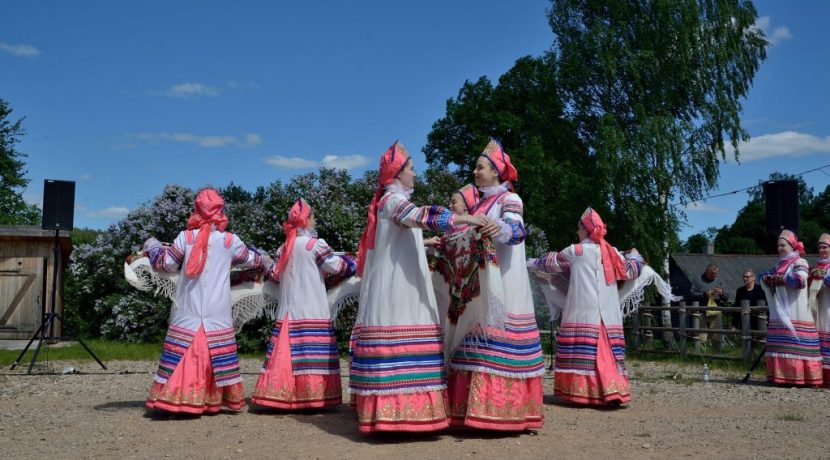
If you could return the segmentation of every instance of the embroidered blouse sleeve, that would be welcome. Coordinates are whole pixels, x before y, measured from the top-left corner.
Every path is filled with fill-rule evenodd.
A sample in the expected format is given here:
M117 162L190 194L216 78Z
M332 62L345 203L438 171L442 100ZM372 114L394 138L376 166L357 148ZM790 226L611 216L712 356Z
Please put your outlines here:
M180 232L171 246L167 246L155 248L149 253L149 258L154 269L158 271L171 272L175 272L179 271L182 265L185 255L186 242L185 241L185 232Z
M526 237L526 231L523 220L523 204L521 199L516 193L507 193L500 203L500 215L497 222L500 228L500 232L496 237L496 241L509 245L515 245L523 242Z
M232 265L241 267L242 268L260 268L263 264L263 259L261 254L257 250L247 247L238 236L234 234L232 237L231 247L228 249L233 253Z
M788 287L798 289L802 289L806 287L809 273L809 267L807 263L804 259L799 258L796 262L793 263L792 267L785 276L785 282Z
M644 263L644 258L638 253L634 251L621 252L617 251L618 256L623 260L627 276L627 279L635 279L639 277Z
M268 270L266 275L267 279L275 283L279 283L279 279L274 273L279 263L279 261L283 252L284 244L278 248L278 249L273 259L274 261L272 266Z
M318 239L313 249L317 266L324 272L331 275L340 276L349 276L354 274L356 270L356 263L351 259L346 256L339 256L334 254L334 252L326 242L322 239Z
M391 209L392 221L396 224L403 227L418 228L441 232L447 232L451 231L455 228L453 222L453 214L445 207L434 205L424 206L418 207L402 196L395 194L391 194L386 204Z
M549 252L536 260L536 267L544 272L553 273L569 273L570 269L570 263L569 254L573 255L573 246L569 246L568 248L558 252Z

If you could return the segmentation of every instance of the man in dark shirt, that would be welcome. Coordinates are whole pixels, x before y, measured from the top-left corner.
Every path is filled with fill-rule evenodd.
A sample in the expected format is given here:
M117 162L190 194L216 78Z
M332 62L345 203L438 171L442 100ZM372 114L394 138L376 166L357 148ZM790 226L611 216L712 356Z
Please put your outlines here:
M735 301L734 306L741 307L741 300L749 300L749 306L758 306L760 301L766 303L767 299L763 290L756 282L756 278L754 272L749 269L745 269L742 276L744 285L736 290ZM732 327L737 329L741 327L741 314L737 312L732 315ZM758 316L760 312L751 312L750 318L751 320L751 329L757 330L758 326Z

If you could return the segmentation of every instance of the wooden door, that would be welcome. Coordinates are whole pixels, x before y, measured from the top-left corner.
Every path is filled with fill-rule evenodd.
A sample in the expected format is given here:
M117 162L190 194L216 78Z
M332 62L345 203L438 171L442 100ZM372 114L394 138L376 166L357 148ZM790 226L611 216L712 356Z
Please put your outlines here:
M44 274L44 257L13 257L11 258L0 258L0 339L28 339L41 324L42 306L42 294Z

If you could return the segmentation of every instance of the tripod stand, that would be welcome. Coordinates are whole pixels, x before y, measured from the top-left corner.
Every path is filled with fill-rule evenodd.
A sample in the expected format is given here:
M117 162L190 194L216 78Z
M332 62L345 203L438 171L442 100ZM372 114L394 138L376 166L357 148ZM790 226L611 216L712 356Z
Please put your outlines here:
M31 374L33 366L38 356L44 341L70 339L79 342L84 348L98 363L103 369L107 369L105 365L101 361L80 338L68 333L68 337L56 336L53 335L55 320L59 321L62 326L62 330L68 332L69 328L59 314L55 312L57 279L57 275L60 265L59 233L59 229L55 229L53 253L52 291L51 294L51 309L49 313L45 313L40 327L34 334L20 354L12 365L11 370L15 369L26 352L37 338L37 344L26 374Z
M744 378L742 380L743 383L748 383L750 376L753 371L758 365L763 357L765 356L766 346L765 344L764 347L761 352L751 366L748 371Z

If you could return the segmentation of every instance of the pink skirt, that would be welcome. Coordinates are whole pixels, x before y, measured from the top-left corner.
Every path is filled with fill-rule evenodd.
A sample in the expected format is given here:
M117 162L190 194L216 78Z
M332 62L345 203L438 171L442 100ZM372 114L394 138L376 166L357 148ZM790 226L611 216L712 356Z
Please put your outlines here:
M174 371L164 384L155 381L150 389L146 404L147 409L157 409L169 412L194 414L217 413L224 407L233 410L240 410L245 404L244 391L241 382L226 386L220 387L216 385L204 327L200 327L195 336L191 345L185 353Z
M321 408L342 404L342 391L340 374L315 374L293 375L288 321L284 321L282 331L278 337L276 346L273 350L266 369L260 374L251 399L252 403L262 406L291 410L298 409Z
M827 380L823 380L823 373L821 361L811 361L773 356L775 357L766 356L767 381L775 384L788 385L820 386ZM825 378L828 372L826 369L824 373Z
M480 429L508 431L518 431L541 428L544 422L543 405L543 391L541 377L534 377L521 379L511 378L475 371L457 371L449 375L448 388L450 397L451 421L452 426L467 426Z
M613 355L604 323L600 323L600 329L599 340L597 345L596 368L595 375L586 375L568 372L555 372L554 379L554 394L569 402L587 405L599 405L622 404L631 402L630 384L626 375L619 373L617 362Z
M449 427L449 422L447 408L449 404L446 390L437 390L413 393L380 395L369 395L353 394L352 402L358 414L359 428L360 433L369 433L381 431L414 432L425 432L441 430Z

